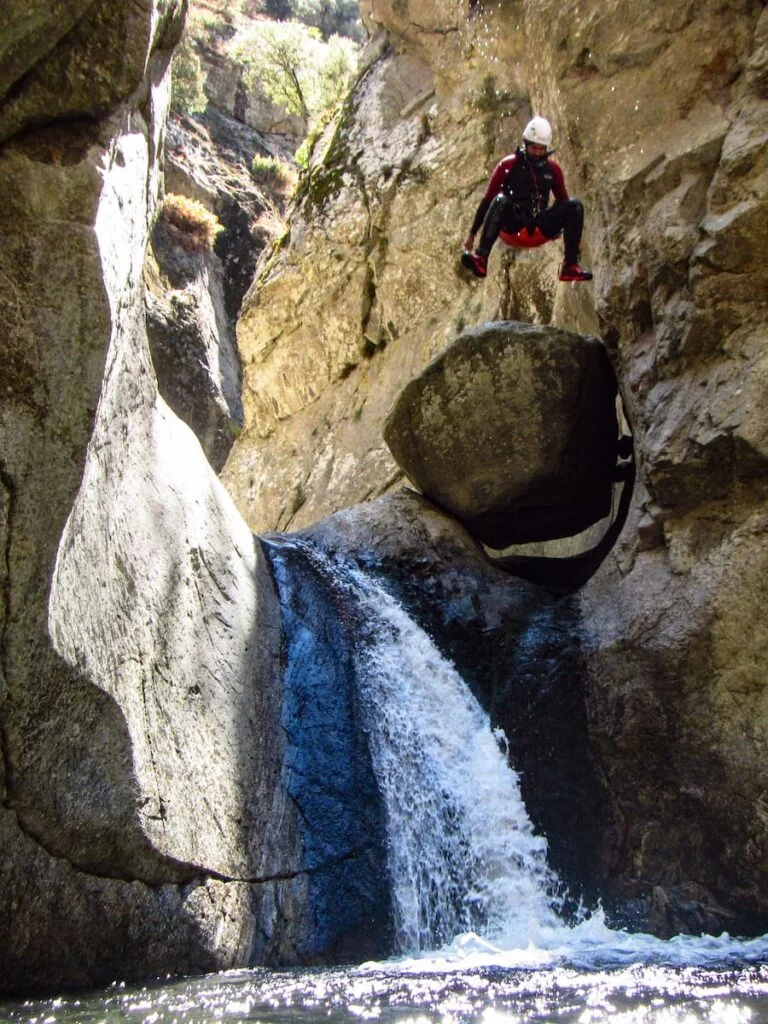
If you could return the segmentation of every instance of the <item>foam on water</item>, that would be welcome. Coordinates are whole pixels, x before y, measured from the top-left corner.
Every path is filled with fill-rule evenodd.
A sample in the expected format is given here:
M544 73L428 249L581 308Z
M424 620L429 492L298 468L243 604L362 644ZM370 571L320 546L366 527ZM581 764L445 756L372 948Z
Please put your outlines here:
M510 969L549 969L561 966L589 972L635 966L639 964L678 968L725 969L768 962L768 935L747 939L727 935L678 935L666 940L646 933L634 933L608 927L601 910L573 926L559 921L556 927L541 927L537 941L519 947L504 940L496 944L474 933L461 934L441 949L391 961L389 966L398 973L450 973L458 971L493 968Z
M396 971L436 971L486 967L535 968L567 963L589 970L640 962L677 966L760 962L768 959L768 936L750 940L724 936L678 936L670 940L609 928L600 909L568 925L556 913L558 880L546 864L546 838L535 834L520 794L519 781L488 718L453 665L442 656L430 638L383 588L359 571L333 565L331 575L355 596L367 623L357 651L358 684L373 763L387 813L388 859L400 956L394 962Z

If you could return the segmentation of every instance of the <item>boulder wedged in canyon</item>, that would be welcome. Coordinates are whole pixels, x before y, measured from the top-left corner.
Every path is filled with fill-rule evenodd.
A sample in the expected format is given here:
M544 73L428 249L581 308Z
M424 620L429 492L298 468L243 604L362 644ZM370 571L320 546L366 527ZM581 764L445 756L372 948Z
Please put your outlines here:
M478 326L465 332L404 388L384 426L384 437L399 466L428 498L458 518L474 537L497 550L515 544L573 536L610 514L613 472L617 461L618 431L615 376L602 344L596 339L553 328L502 321Z

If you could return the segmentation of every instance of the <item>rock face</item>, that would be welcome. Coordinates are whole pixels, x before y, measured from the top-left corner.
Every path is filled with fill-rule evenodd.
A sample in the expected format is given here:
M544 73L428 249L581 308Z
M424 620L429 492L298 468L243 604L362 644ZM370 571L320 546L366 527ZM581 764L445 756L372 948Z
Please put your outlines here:
M500 322L468 330L404 389L384 427L384 437L396 460L427 497L459 519L476 538L497 550L513 544L572 536L609 515L612 495L611 475L616 463L618 432L615 377L603 346L595 339L545 327Z
M235 324L243 297L251 284L258 256L280 226L285 197L257 186L250 169L254 155L269 153L274 149L267 136L211 104L204 113L190 118L171 113L165 136L163 174L165 194L181 195L201 203L218 219L220 230L210 251L191 248L161 219L154 225L145 273L147 284L147 323L152 359L161 393L176 414L194 430L214 470L220 471L243 423L241 366L235 340Z
M258 256L279 227L285 203L283 195L256 185L250 168L255 155L270 152L265 136L210 105L205 112L188 118L171 113L168 122L163 164L165 192L181 194L201 202L216 215L223 229L216 237L214 252L220 262L225 309L233 330L243 298L252 283Z
M210 251L190 251L172 234L172 230L161 218L154 227L152 248L145 271L147 327L151 355L160 393L174 411L196 434L210 463L216 471L220 470L242 425L241 369L234 338L234 319L227 314L221 261Z
M342 120L328 131L316 149L316 162L297 194L289 239L262 266L258 285L245 302L237 336L246 367L244 397L246 429L223 474L226 483L254 530L305 526L330 512L387 490L403 478L381 439L381 426L401 389L470 324L497 318L549 320L567 315L567 327L589 333L597 323L584 293L562 288L556 294L554 268L560 250L540 254L553 265L553 277L540 276L526 256L520 262L523 286L511 293L508 273L494 275L486 288L468 281L457 264L461 245L487 180L489 138L500 155L515 144L530 103L523 74L526 46L522 33L511 32L505 15L491 6L469 17L465 4L425 5L426 28L385 7L378 26L364 5L363 12L376 35L369 50L371 63L350 100ZM506 76L488 93L489 76L497 73L500 59ZM491 54L487 38L503 40Z
M159 190L159 164L168 99L167 67L183 13L182 5L120 3L57 11L72 31L32 66L2 65L12 82L2 107L0 309L5 339L0 420L0 508L2 641L0 667L0 987L6 992L105 983L111 979L220 969L252 960L294 960L315 942L313 872L304 862L302 829L280 775L284 759L283 696L280 675L280 612L268 562L209 466L196 439L158 394L146 333L143 264ZM41 88L68 67L56 102ZM27 8L4 27L23 33Z
M257 84L246 85L243 65L232 58L227 51L227 44L236 34L238 26L236 22L221 34L211 38L207 42L199 41L198 52L206 77L204 89L209 101L217 110L226 112L239 121L265 136L270 151L287 158L291 156L300 143L305 133L305 126L301 118L274 103ZM239 23L239 27L248 26L248 17Z
M138 103L147 98L146 57L154 55L155 62L165 62L171 49L179 40L185 4L175 2L163 6L163 17L152 23L148 21L150 3L130 5L100 0L64 0L51 4L37 0L12 0L6 5L1 58L0 94L3 98L0 120L0 140L5 140L29 126L75 120L93 124L130 96Z
M402 479L380 438L397 394L469 324L502 318L554 325L598 336L606 343L635 437L639 480L622 542L579 597L588 674L586 695L591 741L612 792L616 818L601 840L600 861L605 893L636 902L641 923L662 933L729 922L730 929L764 927L768 910L764 793L768 728L764 671L768 642L759 611L765 601L768 455L766 385L768 189L768 12L761 2L582 5L577 9L548 1L497 5L439 0L409 6L396 0L364 0L362 13L372 34L369 63L339 123L316 150L314 166L297 194L289 237L263 264L238 328L245 365L245 430L225 466L224 480L255 529L306 526L329 512L388 491ZM523 123L533 111L550 117L569 189L587 205L584 260L595 272L595 286L556 285L559 243L525 254L494 250L485 283L463 277L456 259L492 166L518 142Z
M10 345L3 377L2 440L4 511L2 710L3 783L2 832L2 975L4 988L86 983L117 976L229 962L245 940L242 912L253 903L246 885L222 883L228 863L239 876L250 859L242 839L244 764L225 754L236 732L270 716L269 705L253 695L253 677L271 663L270 632L250 646L246 639L256 617L268 623L276 611L268 577L248 532L211 474L196 443L157 396L143 329L142 260L158 184L157 154L168 100L164 76L181 11L174 5L110 4L109 24L122 18L129 39L145 41L131 64L121 42L101 51L102 35L85 32L101 5L89 5L88 18L70 15L77 28L30 70L4 111L24 111L39 126L6 140L2 152L2 315ZM226 657L233 677L202 677L190 658L210 616L221 637L248 626ZM218 762L219 784L230 791L220 808L206 803L206 786L188 790L184 778ZM239 691L242 720L225 711L200 730L201 709L217 705L217 687ZM66 57L76 78L55 104L39 90ZM199 482L192 502L182 508L183 485L171 474L185 462ZM55 119L80 104L93 118L63 125ZM179 510L170 532L158 510L159 497ZM186 720L168 729L169 705L186 705ZM238 595L238 610L227 626L215 616ZM80 67L88 67L93 96L78 94ZM190 617L168 597L179 589L188 593ZM202 843L193 819L208 814L210 829ZM152 542L143 564L134 547L143 537ZM226 555L209 552L211 527ZM143 113L130 103L137 88ZM163 641L151 651L152 632ZM77 38L85 49L70 51Z
M367 0L364 13L374 35L369 66L338 125L329 127L296 201L290 233L266 262L245 305L239 340L247 366L244 431L224 474L253 527L301 525L394 487L401 477L380 436L395 395L472 322L499 318L535 320L598 335L607 343L636 435L640 472L635 504L617 552L576 596L565 603L500 575L454 522L411 495L391 497L317 527L314 540L373 565L388 560L400 587L510 731L522 705L514 758L530 766L545 743L553 700L563 711L558 764L530 773L530 803L573 879L654 930L767 930L766 629L768 443L765 406L768 12L760 2L559 6L552 1L494 5L425 0L413 21L401 0ZM316 812L326 793L284 772L286 764L322 776L324 754L289 716L307 700L306 679L281 679L280 612L300 623L311 592L278 601L279 569L241 520L192 435L158 394L146 333L142 263L156 203L170 51L180 31L183 3L13 3L7 6L0 57L0 315L6 344L0 415L0 747L0 978L7 991L351 954L367 912L386 935L386 898L375 884L381 840L356 850ZM495 253L485 285L463 278L454 260L493 161L512 146L532 108L551 115L569 181L588 206L587 252L596 271L596 289L555 288L556 245L527 257ZM326 909L351 876L360 882L344 936L330 928ZM364 757L354 757L355 790L372 795ZM568 788L547 801L566 763L579 766ZM308 832L300 805L311 803L319 828ZM481 679L503 643L498 676Z

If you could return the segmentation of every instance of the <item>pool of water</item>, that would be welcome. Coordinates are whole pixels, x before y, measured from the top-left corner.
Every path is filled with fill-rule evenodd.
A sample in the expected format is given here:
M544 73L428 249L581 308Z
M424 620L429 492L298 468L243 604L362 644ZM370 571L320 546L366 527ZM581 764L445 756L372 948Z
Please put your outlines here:
M399 1024L520 1024L527 1022L558 1024L754 1024L768 1021L768 941L741 942L728 939L678 939L665 943L646 937L628 937L610 945L582 940L569 954L533 948L506 952L489 948L480 940L465 939L443 954L339 968L275 970L259 968L184 979L170 979L132 988L118 982L100 992L0 1004L0 1020L22 1024L90 1024L118 1022L149 1024L205 1024L251 1021L266 1024L352 1024L368 1020Z
M371 759L387 822L387 871L393 906L395 948L410 953L391 960L323 969L253 969L132 986L118 981L102 991L0 1003L0 1020L15 1024L231 1024L248 1021L264 1024L355 1024L372 1020L388 1024L603 1024L744 1024L768 1021L768 936L746 941L723 936L660 938L609 928L599 909L570 924L557 914L555 878L547 866L545 838L535 834L500 738L455 668L387 593L357 572L329 564L294 544L290 550L309 559L316 577L344 600L357 630L354 656L357 702L369 736ZM318 704L318 664L325 664L323 651L310 644L300 616L285 616L297 639L289 683L311 679L313 700ZM328 840L326 804L302 792L302 806L316 809L306 848ZM322 904L343 934L346 890L343 876L335 890L324 892ZM327 763L306 745L290 752L305 774L327 775ZM285 544L273 556L286 607L292 599ZM356 822L356 790L350 785L350 803L339 810L337 833L344 838L348 822ZM336 603L322 598L321 587L314 596L313 621ZM329 626L317 635L338 636ZM327 683L332 690L337 677L330 672ZM450 935L458 937L435 952Z

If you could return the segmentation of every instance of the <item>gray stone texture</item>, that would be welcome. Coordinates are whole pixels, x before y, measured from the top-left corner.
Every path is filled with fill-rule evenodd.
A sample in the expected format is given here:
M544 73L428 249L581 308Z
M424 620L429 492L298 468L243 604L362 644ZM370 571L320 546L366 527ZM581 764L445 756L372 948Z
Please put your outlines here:
M223 477L253 529L306 527L333 511L390 492L403 475L382 442L382 427L402 389L470 325L500 318L544 324L597 336L606 343L635 437L639 470L633 506L620 543L579 597L589 676L586 690L591 742L613 794L616 817L600 844L605 893L636 901L642 920L660 933L706 926L709 908L728 907L739 927L760 927L768 910L765 801L768 740L765 607L767 466L768 210L768 9L756 0L566 5L550 0L503 4L426 0L417 7L390 0L363 0L361 11L372 35L367 68L341 121L316 150L314 168L297 195L289 242L265 259L237 329L245 363L245 430L230 455ZM494 249L486 281L469 280L458 267L459 251L494 164L515 146L531 113L549 116L569 190L586 204L583 262L596 272L594 285L558 285L559 242L525 254Z
M281 757L278 606L262 552L208 465L195 438L158 395L145 329L143 262L159 188L159 161L168 95L168 39L179 27L182 5L117 2L81 10L71 4L67 62L50 32L51 54L27 53L25 78L10 58L3 66L16 84L0 118L6 138L0 154L0 316L4 340L0 416L0 602L3 630L0 669L1 794L0 983L5 991L105 982L115 978L228 967L246 960L257 944L266 956L287 957L305 886L295 855L294 818L278 782ZM3 27L24 38L28 5ZM58 76L56 101L43 89L65 65L73 79Z
M429 499L457 517L477 539L498 550L512 544L571 536L609 515L612 495L611 475L616 463L618 433L615 375L600 341L554 328L503 321L469 329L404 388L384 426L384 437L399 466Z
M766 160L768 11L757 1L565 6L552 0L495 5L423 0L416 23L400 0L363 0L372 37L368 66L339 126L328 127L295 202L290 235L264 260L237 331L245 362L245 428L223 475L251 529L300 527L396 487L403 479L381 436L396 395L473 322L526 319L601 337L609 351L636 438L639 466L635 505L618 548L576 598L589 750L604 781L608 808L592 857L607 897L637 905L639 922L661 934L731 923L734 930L764 929L768 911L766 632L767 567ZM6 3L0 55L0 317L4 347L0 389L0 606L4 631L0 657L0 977L6 989L93 983L110 978L295 960L308 943L306 913L312 881L299 860L299 822L282 786L278 607L265 559L190 433L159 395L147 344L143 286L144 254L156 203L170 51L179 34L184 4L149 0L37 3ZM595 286L557 286L558 244L525 255L494 252L484 285L463 277L455 259L494 161L512 148L532 110L550 115L569 185L587 204L585 259L596 272ZM397 554L401 532L376 515L375 530ZM409 515L410 534L434 546L418 515Z
M218 256L212 251L190 251L161 217L155 226L145 272L147 330L153 367L160 393L174 412L194 431L213 469L220 472L242 424L241 370L235 342L234 323L226 308L223 268Z

